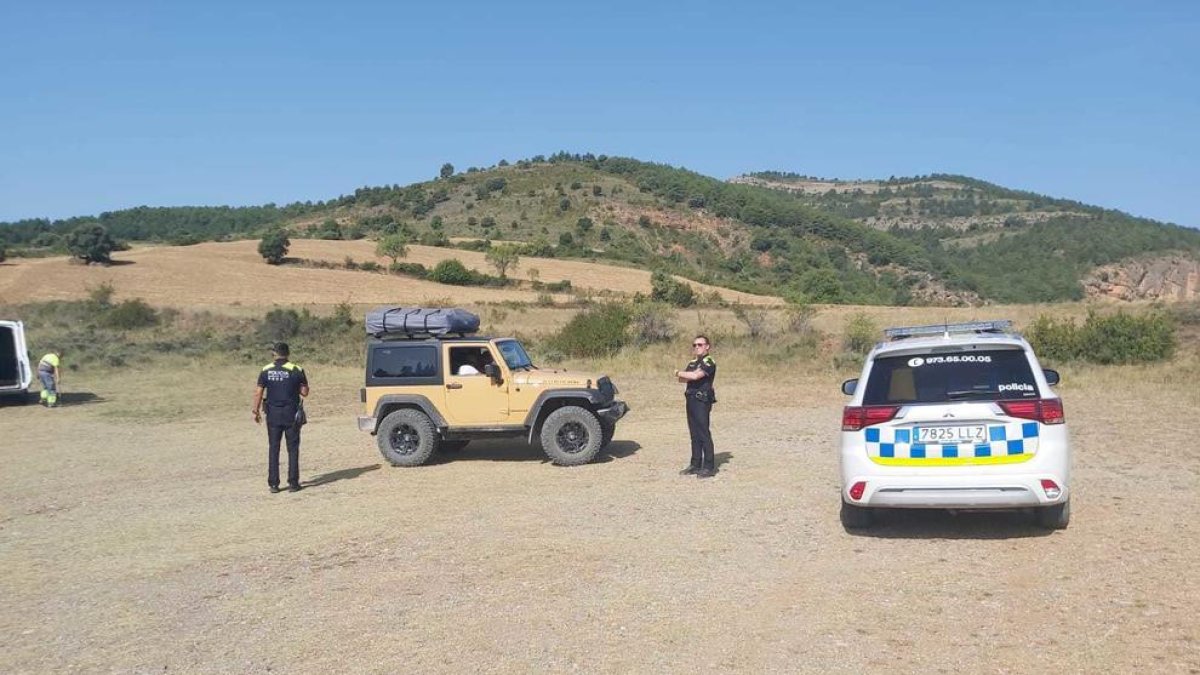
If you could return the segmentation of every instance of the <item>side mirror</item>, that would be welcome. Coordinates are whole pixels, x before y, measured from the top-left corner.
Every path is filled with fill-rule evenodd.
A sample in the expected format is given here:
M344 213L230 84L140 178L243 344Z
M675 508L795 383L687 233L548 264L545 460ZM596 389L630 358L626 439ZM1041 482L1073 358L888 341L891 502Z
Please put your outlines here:
M858 379L855 378L844 381L841 386L842 393L848 396L854 395L857 387Z
M489 363L484 366L484 374L496 382L501 382L501 372L497 364L493 363Z
M1060 374L1056 370L1050 369L1043 369L1043 373L1048 384L1052 386L1058 385L1060 382Z

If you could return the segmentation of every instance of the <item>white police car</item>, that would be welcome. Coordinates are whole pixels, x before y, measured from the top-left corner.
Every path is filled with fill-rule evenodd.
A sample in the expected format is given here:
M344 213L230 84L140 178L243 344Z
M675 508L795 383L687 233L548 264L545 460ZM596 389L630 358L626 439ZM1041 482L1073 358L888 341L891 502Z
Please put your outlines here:
M887 341L876 345L867 357L860 377L843 383L842 392L853 397L844 410L841 436L842 522L847 529L870 526L874 510L884 508L1035 509L1039 524L1056 530L1068 527L1070 446L1061 399L1049 388L1058 382L1058 372L1042 369L1027 340L1010 331L1010 321L990 321L886 329Z

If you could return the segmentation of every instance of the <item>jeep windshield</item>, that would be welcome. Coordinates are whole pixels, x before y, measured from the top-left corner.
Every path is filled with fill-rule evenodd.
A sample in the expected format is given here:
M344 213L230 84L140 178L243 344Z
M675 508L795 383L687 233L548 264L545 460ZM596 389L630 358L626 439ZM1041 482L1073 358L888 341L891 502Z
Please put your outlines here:
M881 356L874 360L864 394L864 405L875 405L1033 398L1038 398L1038 388L1024 351L1019 349L994 349L932 354L910 354L899 356Z
M533 368L532 362L520 343L515 340L503 340L495 343L510 370L525 369Z

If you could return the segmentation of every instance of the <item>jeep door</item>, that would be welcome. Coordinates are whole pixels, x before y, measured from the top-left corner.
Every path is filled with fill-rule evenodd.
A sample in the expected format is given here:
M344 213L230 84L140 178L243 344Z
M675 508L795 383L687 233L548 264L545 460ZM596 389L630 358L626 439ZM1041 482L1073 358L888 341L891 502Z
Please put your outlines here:
M510 412L508 382L507 376L499 384L483 372L486 365L502 363L486 343L447 346L443 351L445 379L445 415L450 426L503 426L509 424Z

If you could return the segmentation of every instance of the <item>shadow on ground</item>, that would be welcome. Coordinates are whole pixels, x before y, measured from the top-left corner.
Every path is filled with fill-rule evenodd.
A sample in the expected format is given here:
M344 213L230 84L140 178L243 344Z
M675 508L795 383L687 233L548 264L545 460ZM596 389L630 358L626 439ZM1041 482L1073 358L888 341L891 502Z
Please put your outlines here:
M462 450L437 452L427 464L440 464L463 461L538 461L548 464L549 460L539 445L532 445L521 439L496 439L492 440L475 440ZM615 440L598 453L592 463L605 463L631 456L642 448L639 443L629 440Z
M354 479L368 472L376 470L380 468L381 464L373 464L360 467L339 470L318 475L301 483L306 487L314 487L324 485L342 480Z
M864 529L847 529L847 534L860 537L890 539L971 539L986 540L1043 537L1050 536L1054 532L1037 524L1032 513L1020 510L965 512L955 512L939 509L891 509L874 512L874 522L871 527Z
M107 402L104 398L90 392L72 392L59 394L58 405L64 407ZM39 406L39 392L31 392L24 395L10 395L0 396L0 408L5 407Z

